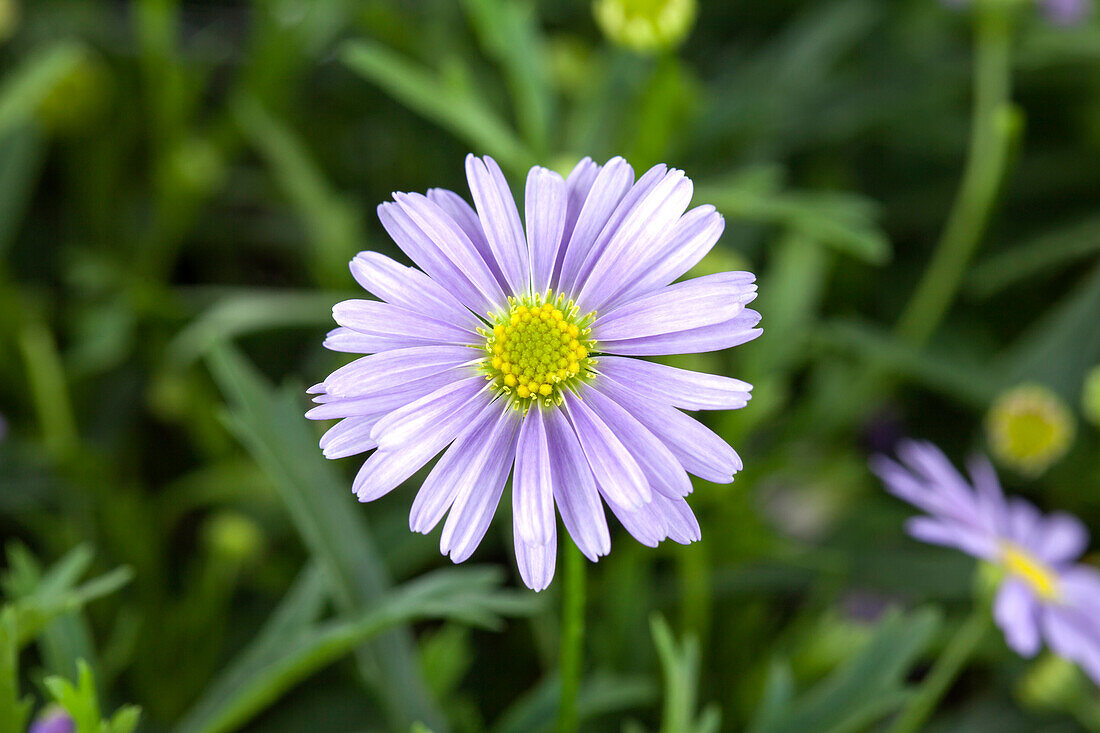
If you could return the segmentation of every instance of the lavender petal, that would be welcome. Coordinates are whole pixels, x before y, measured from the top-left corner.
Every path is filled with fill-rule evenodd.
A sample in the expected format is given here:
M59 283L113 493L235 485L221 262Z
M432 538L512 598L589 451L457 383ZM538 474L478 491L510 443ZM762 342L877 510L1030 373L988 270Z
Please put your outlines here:
M486 156L480 160L471 154L466 157L466 173L472 196L490 248L510 289L510 294L518 294L527 291L530 266L523 230L514 199L502 172L494 160Z
M606 356L598 361L598 372L624 385L630 385L641 396L688 410L713 409L738 409L744 407L751 397L752 385L733 378L686 370L633 358Z

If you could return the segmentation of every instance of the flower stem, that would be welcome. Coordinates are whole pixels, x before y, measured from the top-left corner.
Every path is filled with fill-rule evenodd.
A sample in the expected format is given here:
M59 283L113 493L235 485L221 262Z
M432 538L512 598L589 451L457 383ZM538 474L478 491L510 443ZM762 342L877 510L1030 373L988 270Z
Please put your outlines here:
M887 733L913 733L921 729L964 666L985 637L991 626L992 617L988 605L977 603L970 615L958 629L939 658L924 679L915 695L910 699L889 729Z
M973 81L973 118L968 156L963 177L945 227L930 263L897 325L896 332L903 340L919 345L925 343L942 321L956 294L968 264L984 233L1006 169L1009 149L1019 127L1010 99L1011 83L1011 16L1013 9L995 0L980 0L975 7L975 67Z
M575 733L579 728L577 705L577 696L581 681L586 598L584 557L576 547L566 541L564 549L564 581L559 663L561 684L561 693L557 725L557 733Z

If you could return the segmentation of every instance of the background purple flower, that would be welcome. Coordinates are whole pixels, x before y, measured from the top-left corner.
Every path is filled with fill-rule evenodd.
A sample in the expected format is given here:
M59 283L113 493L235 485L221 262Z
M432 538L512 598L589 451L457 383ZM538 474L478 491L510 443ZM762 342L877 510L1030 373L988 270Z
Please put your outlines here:
M1083 21L1091 13L1091 0L1038 0L1039 7L1045 18L1052 23L1059 25L1071 25ZM940 0L943 4L956 9L970 6L974 0Z
M994 600L993 614L1010 647L1027 658L1037 654L1043 642L1054 652L1077 663L1100 685L1100 570L1076 563L1088 546L1088 531L1076 517L1058 512L1044 515L1031 503L1016 497L1006 499L992 465L982 457L971 460L969 468L972 484L961 475L939 449L928 443L905 441L897 449L901 463L882 456L872 458L872 470L881 477L890 492L927 513L906 523L909 533L922 541L956 548L999 567L1005 574Z

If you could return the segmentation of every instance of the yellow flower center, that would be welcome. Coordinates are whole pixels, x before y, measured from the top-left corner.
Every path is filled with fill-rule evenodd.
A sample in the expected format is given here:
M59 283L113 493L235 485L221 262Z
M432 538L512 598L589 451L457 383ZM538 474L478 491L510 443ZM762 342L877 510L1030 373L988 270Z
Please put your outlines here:
M579 319L576 307L559 295L550 294L545 298L538 296L511 299L508 312L492 317L492 330L483 332L486 337L485 347L489 354L483 368L489 379L494 381L499 390L519 400L521 407L538 399L548 404L560 403L562 389L590 374L589 368L596 362L589 356L595 347L589 336L592 314Z
M1002 547L1002 563L1005 569L1011 574L1027 583L1031 588L1041 599L1049 601L1058 599L1058 579L1056 573L1049 568L1046 564L1025 550L1012 544L1006 543Z

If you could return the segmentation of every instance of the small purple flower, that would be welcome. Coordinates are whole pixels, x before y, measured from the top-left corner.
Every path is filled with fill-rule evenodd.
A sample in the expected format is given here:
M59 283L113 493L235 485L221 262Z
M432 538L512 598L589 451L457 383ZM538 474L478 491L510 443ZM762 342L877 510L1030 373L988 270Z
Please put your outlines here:
M1100 685L1100 570L1076 562L1088 547L1089 535L1082 521L1061 511L1044 516L1033 504L1016 497L1006 499L992 465L985 458L975 458L968 464L972 483L968 483L938 448L926 442L904 441L897 449L902 464L880 455L872 458L872 469L894 495L925 511L929 516L912 517L907 524L908 533L922 541L956 548L1000 568L1005 575L994 600L993 614L1010 647L1023 656L1034 657L1043 642L1057 654L1076 663Z
M377 209L384 228L417 268L407 267L377 252L361 252L350 264L356 281L380 300L348 300L332 309L340 327L330 332L324 346L336 351L369 354L341 368L310 390L319 405L306 414L313 419L343 418L320 439L325 457L336 458L373 451L356 476L353 489L363 503L388 494L443 450L412 503L410 529L427 534L447 515L440 547L455 563L468 559L483 538L511 473L515 551L523 581L534 590L545 589L553 578L557 546L555 508L576 545L593 562L611 549L604 503L635 538L652 547L667 538L685 544L699 539L699 524L684 499L692 490L689 472L713 482L729 482L742 465L735 451L713 432L680 410L735 409L746 406L752 386L739 380L675 368L633 357L706 352L729 348L758 337L759 314L745 306L756 297L755 277L749 272L727 272L675 283L715 245L725 224L712 205L687 210L694 186L682 171L656 165L635 181L633 169L620 157L601 166L584 158L565 179L549 169L533 167L527 176L523 221L503 174L493 159L468 156L465 164L474 206L453 192L433 188L426 195L399 193Z
M30 726L28 733L76 733L76 724L72 717L64 710L53 705L35 721Z
M1089 0L1040 0L1040 6L1047 19L1052 23L1058 25L1070 25L1078 23L1086 19L1092 9Z
M1087 18L1091 11L1091 0L1036 0L1040 10L1050 23L1064 26L1071 25L1081 22ZM966 7L972 4L973 0L940 0L946 5L957 9Z

